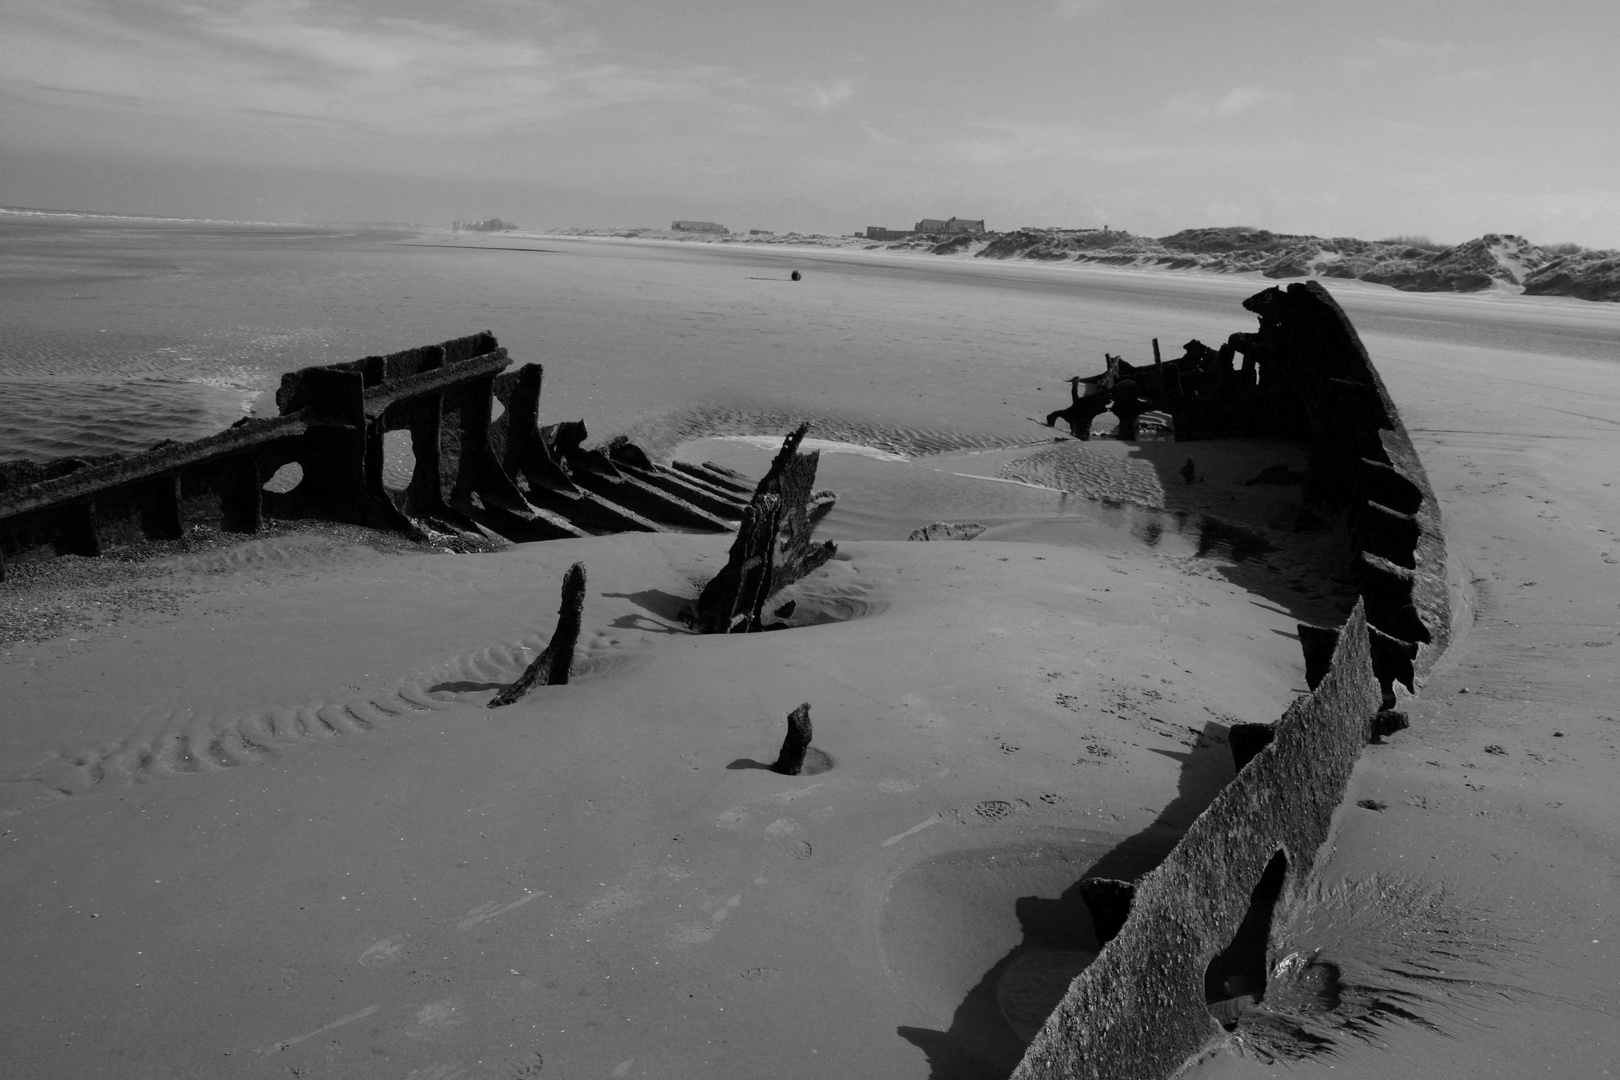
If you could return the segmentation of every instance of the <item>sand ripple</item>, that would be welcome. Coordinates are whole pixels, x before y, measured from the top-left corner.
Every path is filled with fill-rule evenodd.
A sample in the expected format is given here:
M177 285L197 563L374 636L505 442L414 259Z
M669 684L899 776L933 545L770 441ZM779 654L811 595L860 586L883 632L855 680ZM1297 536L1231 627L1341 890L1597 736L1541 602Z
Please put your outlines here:
M84 793L113 778L140 784L174 775L234 768L267 761L292 748L315 740L358 735L415 715L484 702L519 676L550 640L549 628L483 648L423 665L384 689L274 706L246 714L211 714L188 709L146 709L131 717L125 736L93 747L56 753L20 780L6 782L3 802L10 809L29 808ZM636 662L639 656L617 638L600 631L588 635L578 646L573 667L573 681L606 676ZM259 563L253 551L227 553L224 572Z
M1114 453L1086 443L1073 442L1054 445L1008 462L1000 470L1001 477L1060 489L1098 499L1117 499L1154 507L1166 506L1166 492L1157 470L1151 462Z
M657 460L667 462L678 445L705 438L728 436L784 436L800 424L810 422L812 434L818 439L853 444L908 458L972 449L995 449L1021 445L1026 441L1003 434L902 425L890 425L876 420L832 413L798 411L752 403L729 403L688 407L636 421L625 433Z

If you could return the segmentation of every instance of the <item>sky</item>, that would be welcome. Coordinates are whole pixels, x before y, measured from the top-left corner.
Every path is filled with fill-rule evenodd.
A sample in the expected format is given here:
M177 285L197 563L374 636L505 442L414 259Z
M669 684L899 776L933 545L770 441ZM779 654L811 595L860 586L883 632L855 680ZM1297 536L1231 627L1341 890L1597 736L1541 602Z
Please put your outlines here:
M1620 248L1620 4L1602 0L799 0L0 0L0 205L269 221L411 221L435 226L496 215L526 227L666 226L676 217L718 221L730 227L849 233L873 224L904 229L921 217L984 218L989 228L1108 226L1150 236L1214 224L1371 239L1416 234L1451 243L1492 232Z

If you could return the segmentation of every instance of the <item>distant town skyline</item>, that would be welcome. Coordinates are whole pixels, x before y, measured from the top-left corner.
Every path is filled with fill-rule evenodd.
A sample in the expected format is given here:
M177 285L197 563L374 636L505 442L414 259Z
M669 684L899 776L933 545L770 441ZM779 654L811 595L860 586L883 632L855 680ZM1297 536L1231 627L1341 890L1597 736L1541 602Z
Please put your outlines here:
M407 220L439 225L497 215L530 228L661 225L675 219L718 221L732 228L850 234L874 225L904 228L921 217L968 215L1001 232L1022 226L1115 227L1150 236L1220 224L1369 239L1414 232L1452 243L1490 232L1518 233L1538 242L1620 247L1620 139L1609 116L1620 82L1610 56L1620 37L1620 6L1594 0L1547 3L1357 0L1336 4L1241 0L1216 5L1174 0L896 0L880 5L831 0L812 6L757 0L659 6L639 0L471 0L449 7L424 0L0 0L0 204L266 221Z

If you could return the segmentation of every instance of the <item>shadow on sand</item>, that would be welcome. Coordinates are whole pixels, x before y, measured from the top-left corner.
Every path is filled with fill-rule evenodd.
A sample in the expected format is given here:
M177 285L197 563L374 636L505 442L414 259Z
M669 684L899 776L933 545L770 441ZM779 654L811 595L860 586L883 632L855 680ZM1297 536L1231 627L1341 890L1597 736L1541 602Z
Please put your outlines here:
M622 593L602 592L603 598L627 599L648 613L621 615L608 624L619 629L634 629L657 633L674 634L688 634L693 632L687 627L685 618L694 604L694 599L655 589L648 589L635 592Z
M1353 604L1356 592L1349 575L1353 550L1344 527L1305 510L1298 484L1255 483L1265 468L1303 466L1304 445L1282 440L1198 440L1185 442L1151 439L1129 442L1129 457L1152 465L1164 494L1167 516L1185 536L1197 530L1197 555L1219 557L1218 572L1234 585L1271 601L1299 622L1338 626ZM1212 479L1208 475L1211 460L1222 463L1230 474ZM1152 548L1156 542L1143 524L1132 530ZM1191 462L1200 478L1189 484L1182 471ZM1250 492L1270 492L1273 497L1256 501ZM1266 538L1285 535L1281 548ZM1227 459L1232 453L1241 455L1237 463ZM1224 506L1220 498L1222 491L1230 493Z
M1012 1073L1034 1034L1077 976L1103 946L1080 890L1080 882L1099 878L1136 881L1164 860L1186 829L1235 775L1227 741L1228 726L1210 721L1186 752L1157 751L1182 762L1177 794L1150 825L1106 851L1057 897L1023 896L1014 903L1022 940L984 972L955 1010L944 1032L902 1025L897 1034L925 1052L930 1066L930 1080L1001 1080Z

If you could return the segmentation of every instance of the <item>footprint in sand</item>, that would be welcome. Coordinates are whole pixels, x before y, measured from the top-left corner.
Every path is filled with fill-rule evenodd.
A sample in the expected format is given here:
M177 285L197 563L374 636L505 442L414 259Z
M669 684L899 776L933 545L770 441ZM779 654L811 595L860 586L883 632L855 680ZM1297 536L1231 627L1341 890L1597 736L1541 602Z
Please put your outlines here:
M462 1025L466 1019L461 1015L462 1003L458 998L448 997L425 1005L418 1009L413 1018L413 1026L404 1033L412 1038L423 1039L432 1037L438 1030Z
M692 946L704 943L712 939L717 931L713 926L699 923L685 923L677 925L669 937L670 946Z
M739 807L735 807L725 811L716 818L715 823L717 827L728 829L737 829L746 821L747 817L746 809Z
M405 946L407 935L400 934L379 941L368 947L359 957L358 963L363 966L385 966L398 961Z
M733 911L739 907L743 899L740 893L732 896L722 904L717 904L711 913L707 923L693 922L678 924L669 936L670 945L681 946L690 946L704 943L712 939L718 932L719 924L725 921Z
M812 845L808 841L800 840L794 840L783 846L782 853L798 861L804 861L812 858L814 853Z
M513 1080L527 1080L541 1076L544 1069L544 1059L541 1053L537 1051L530 1052L507 1058L502 1064Z
M813 856L813 846L807 841L796 837L800 826L792 820L783 818L772 822L764 830L766 836L776 842L776 848L779 853L799 861L807 860Z
M603 887L603 891L585 903L574 920L578 925L645 905L658 899L657 888L670 886L693 877L691 870L681 867L661 867L653 869L633 869L622 882Z
M640 891L623 884L610 887L602 894L587 903L581 913L581 919L593 919L600 918L639 906L647 902L649 897Z
M971 825L998 824L1031 809L1031 804L1023 799L1006 800L1002 799L990 799L979 802L968 807L958 808L948 811L945 817L957 824Z
M919 785L911 781L895 778L888 778L879 782L878 787L879 791L885 794L900 794L916 790Z

